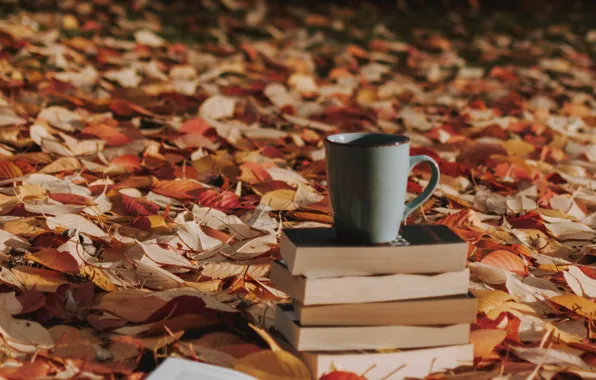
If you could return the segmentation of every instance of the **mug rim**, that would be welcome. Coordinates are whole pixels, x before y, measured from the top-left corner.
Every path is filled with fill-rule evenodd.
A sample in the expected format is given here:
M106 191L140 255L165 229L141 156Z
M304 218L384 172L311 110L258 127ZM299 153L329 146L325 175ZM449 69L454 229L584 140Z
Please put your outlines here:
M404 135L397 135L385 133L369 132L349 132L345 133L339 133L327 136L325 139L325 142L331 144L339 146L343 146L350 147L348 146L361 147L369 147L392 146L398 146L410 143L410 138ZM334 137L341 136L344 135L363 135L361 136L369 135L386 136L390 136L396 140L392 141L389 141L385 143L379 143L375 144L365 143L343 142L330 140Z

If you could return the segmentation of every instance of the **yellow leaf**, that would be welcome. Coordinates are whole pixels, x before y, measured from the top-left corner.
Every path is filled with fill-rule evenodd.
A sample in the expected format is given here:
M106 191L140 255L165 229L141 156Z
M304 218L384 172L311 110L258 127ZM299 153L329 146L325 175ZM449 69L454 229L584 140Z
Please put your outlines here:
M596 315L596 303L585 298L575 295L569 294L557 296L551 298L550 301L566 308L576 313L585 317L592 317Z
M294 201L294 197L296 193L294 190L284 189L277 190L271 191L263 195L261 199L260 203L264 205L269 206L274 210L295 210L297 206Z
M119 290L103 273L100 268L88 265L84 265L80 270L82 275L84 275L87 279L91 281L100 288L106 291L113 292Z
M481 329L477 330L471 331L470 336L470 341L474 346L474 358L482 357L492 352L494 348L502 342L505 338L507 334L506 331L498 329Z
M60 285L70 283L61 273L53 271L23 266L17 266L12 269L12 272L21 284L22 283L27 290L33 289L45 292L55 292Z
M377 94L375 90L373 89L364 88L364 89L359 90L356 97L356 100L358 104L363 105L369 104L376 101L377 99Z
M311 375L303 362L293 355L286 351L260 351L246 356L238 360L234 365L234 369L256 377L261 380L276 380L280 379L289 380L307 380L311 379Z
M249 325L269 346L272 351L280 351L282 350L280 346L279 345L269 333L264 329L260 328L256 326L251 323L249 323Z
M17 189L18 195L23 199L45 199L47 192L44 188L38 185L27 185L25 186L19 186Z
M480 290L472 289L471 291L478 299L478 312L488 314L492 310L496 308L506 301L513 300L513 297L507 293L499 290Z
M14 196L10 196L2 194L0 194L0 207L13 207L21 203L18 197Z
M520 314L530 315L538 318L538 315L534 309L527 305L522 303L512 302L502 302L498 307L494 308L488 313L487 312L487 317L494 320L498 317L500 313L505 312L510 312L515 315Z
M512 139L508 140L503 144L509 156L513 156L526 157L530 153L534 152L534 146L522 140Z
M2 225L2 230L24 237L29 238L44 232L46 231L45 227L45 223L43 220L32 217L33 218L25 218L12 220L7 222Z
M73 157L62 157L46 166L39 171L39 173L44 173L48 174L59 173L65 171L74 170L78 170L82 167L80 162L77 158Z

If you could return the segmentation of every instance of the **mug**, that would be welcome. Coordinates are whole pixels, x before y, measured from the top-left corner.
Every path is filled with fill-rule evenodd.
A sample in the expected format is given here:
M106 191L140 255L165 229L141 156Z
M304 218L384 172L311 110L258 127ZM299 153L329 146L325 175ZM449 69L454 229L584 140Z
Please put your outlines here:
M338 240L343 241L370 244L378 244L391 242L398 238L401 223L412 212L429 198L438 185L439 179L439 169L437 164L431 157L423 155L410 157L410 140L407 136L378 133L343 133L328 136L325 141L328 188L332 208L334 225ZM405 204L408 176L413 167L423 162L429 163L432 173L430 182L420 195L409 203Z

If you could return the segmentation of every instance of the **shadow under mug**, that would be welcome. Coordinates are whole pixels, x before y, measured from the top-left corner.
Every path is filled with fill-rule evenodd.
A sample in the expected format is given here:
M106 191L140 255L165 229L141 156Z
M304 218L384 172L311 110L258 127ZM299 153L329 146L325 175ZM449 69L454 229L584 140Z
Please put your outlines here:
M343 133L328 136L325 141L328 188L333 214L334 226L338 240L357 243L378 244L391 242L398 237L401 222L432 195L439 182L439 169L437 164L431 157L423 155L410 157L410 140L407 136L378 133ZM406 205L406 191L409 173L417 165L424 162L430 164L432 174L429 183L420 195Z

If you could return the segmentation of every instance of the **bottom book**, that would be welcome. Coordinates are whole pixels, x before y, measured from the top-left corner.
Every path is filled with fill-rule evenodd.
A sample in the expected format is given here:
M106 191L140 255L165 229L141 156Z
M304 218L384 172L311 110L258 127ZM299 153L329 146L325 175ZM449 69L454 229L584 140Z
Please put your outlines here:
M304 352L298 353L310 371L313 379L318 379L325 374L334 370L342 370L352 372L363 376L368 379L398 380L408 378L423 378L432 373L444 371L473 364L473 344L463 345L392 352L361 351L357 352Z

